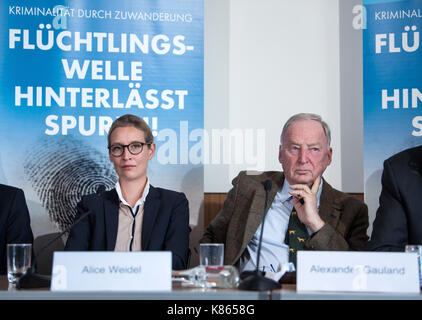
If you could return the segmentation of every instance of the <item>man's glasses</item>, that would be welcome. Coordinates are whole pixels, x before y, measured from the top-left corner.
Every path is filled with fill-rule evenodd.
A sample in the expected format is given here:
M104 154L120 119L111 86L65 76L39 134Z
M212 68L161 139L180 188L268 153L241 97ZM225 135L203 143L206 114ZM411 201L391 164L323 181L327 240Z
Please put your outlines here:
M131 144L125 145L115 144L108 147L109 150L111 154L115 157L119 157L123 154L125 146L127 148L129 152L133 155L137 155L141 153L144 145L151 145L151 143L136 142L132 142Z

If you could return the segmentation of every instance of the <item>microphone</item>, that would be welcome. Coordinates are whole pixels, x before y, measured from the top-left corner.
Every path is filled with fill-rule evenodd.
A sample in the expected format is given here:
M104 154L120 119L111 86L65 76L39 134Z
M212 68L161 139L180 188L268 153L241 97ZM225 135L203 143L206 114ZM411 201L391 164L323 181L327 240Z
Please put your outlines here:
M62 237L65 233L69 232L72 228L78 224L89 215L91 214L90 209L82 214L79 218L63 231L44 245L38 252L33 261L30 268L27 271L24 276L20 278L17 284L17 289L26 288L36 288L49 287L51 283L51 276L43 275L36 273L35 267L38 257L40 257L41 253L53 244L57 240ZM106 189L104 185L100 185L97 189L96 194L101 195L104 193Z
M277 282L271 279L265 277L263 272L259 271L260 253L261 253L262 241L265 219L267 211L266 212L269 191L270 191L272 186L272 182L269 178L263 183L265 192L265 199L263 215L261 227L261 232L259 241L258 245L257 262L256 269L253 271L245 271L240 275L240 279L244 279L239 282L239 289L244 290L262 291L278 289L282 286Z

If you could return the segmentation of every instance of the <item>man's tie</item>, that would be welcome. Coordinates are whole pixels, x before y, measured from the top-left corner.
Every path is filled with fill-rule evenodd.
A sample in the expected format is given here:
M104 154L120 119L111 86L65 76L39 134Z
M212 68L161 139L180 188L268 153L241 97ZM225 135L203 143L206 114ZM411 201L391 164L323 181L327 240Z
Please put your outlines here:
M297 250L304 250L305 241L306 241L308 237L308 233L306 227L299 219L296 211L294 207L293 208L290 216L289 223L285 238L285 242L289 247L289 262L294 263L296 269L297 265L296 262L297 260Z

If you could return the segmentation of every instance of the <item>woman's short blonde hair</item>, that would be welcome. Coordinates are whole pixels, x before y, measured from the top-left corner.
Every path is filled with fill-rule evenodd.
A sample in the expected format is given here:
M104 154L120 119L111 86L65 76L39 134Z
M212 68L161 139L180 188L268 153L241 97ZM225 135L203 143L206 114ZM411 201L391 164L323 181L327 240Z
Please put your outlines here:
M147 123L141 118L135 115L131 114L126 114L121 116L115 120L112 124L108 133L108 147L112 146L111 145L111 136L113 132L116 128L123 127L134 127L140 130L144 133L145 139L145 143L149 143L149 144L154 142L153 135L151 130ZM150 147L150 145L147 146Z

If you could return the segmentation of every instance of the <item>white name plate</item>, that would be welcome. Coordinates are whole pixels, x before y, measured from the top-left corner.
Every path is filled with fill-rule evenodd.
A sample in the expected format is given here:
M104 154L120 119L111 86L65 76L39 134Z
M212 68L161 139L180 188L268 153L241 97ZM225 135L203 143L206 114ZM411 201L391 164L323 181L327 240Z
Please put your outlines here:
M298 251L297 260L297 291L331 291L354 292L384 292L407 293L420 293L419 283L418 255L413 253L383 252L362 252L340 251Z
M55 252L54 255L51 286L51 291L170 291L172 286L172 259L170 251L126 252L100 252L90 251L88 252Z

